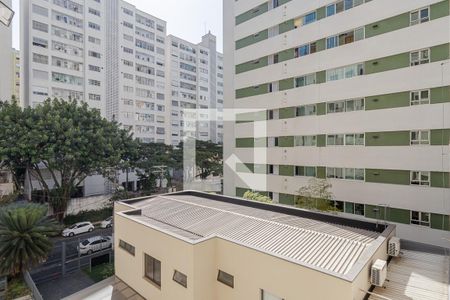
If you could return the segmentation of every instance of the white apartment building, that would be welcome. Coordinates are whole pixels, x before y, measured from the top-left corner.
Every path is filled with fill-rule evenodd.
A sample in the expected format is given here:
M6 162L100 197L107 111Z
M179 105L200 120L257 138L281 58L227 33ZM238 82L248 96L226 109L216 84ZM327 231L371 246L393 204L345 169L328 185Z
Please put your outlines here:
M49 97L68 99L69 98L86 101L90 107L97 109L105 116L105 92L106 88L105 73L105 48L106 44L105 35L106 30L105 5L106 1L96 0L24 0L21 4L21 57L23 69L22 73L21 88L22 103L26 106L34 106L42 102Z
M20 100L20 74L21 76L20 67L20 51L13 48L12 51L12 62L11 60L12 68L12 79L13 77L12 84L12 93L15 97L19 104L21 103Z
M307 186L311 178L325 179L332 184L333 201L337 210L345 216L396 223L398 235L402 238L448 247L450 235L450 145L450 12L448 0L339 0L308 1L300 0L250 0L246 1L224 1L224 36L225 74L225 108L258 109L260 113L238 115L237 123L225 122L225 160L234 154L238 163L225 168L225 195L241 195L247 190L259 191L271 197L273 201L294 206L300 187ZM254 127L264 122L268 127L263 133L254 131Z
M210 33L202 36L202 42L195 44L171 35L167 39L167 57L166 74L170 77L166 82L167 95L171 98L171 103L167 103L171 109L170 113L171 121L171 137L172 145L179 145L184 135L195 137L200 140L210 141L221 144L223 135L222 122L215 122L220 119L223 106L223 55L216 50L216 37ZM182 111L186 108L199 111ZM183 117L187 117L186 121Z
M0 64L2 71L0 75L0 100L10 100L13 93L12 88L12 83L13 79L11 75L12 75L11 55L12 43L12 26L6 27L4 24L0 23L0 41L2 41L2 45L0 48ZM11 7L11 0L2 1L9 7Z

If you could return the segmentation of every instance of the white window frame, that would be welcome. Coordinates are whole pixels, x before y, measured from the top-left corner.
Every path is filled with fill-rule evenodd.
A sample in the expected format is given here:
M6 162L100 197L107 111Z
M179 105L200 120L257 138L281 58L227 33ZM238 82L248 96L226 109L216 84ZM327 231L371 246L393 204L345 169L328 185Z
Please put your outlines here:
M413 145L430 145L430 134L431 134L430 130L414 130L410 132L410 144ZM418 138L419 139L413 140L413 134L417 134ZM424 137L422 136L426 136L426 138Z
M419 90L411 91L410 94L410 104L411 106L418 105L430 104L430 96L431 92L430 89L425 89L423 90ZM427 92L428 96L426 98L422 98L422 94L423 92ZM415 94L417 94L418 98L416 101L415 96L414 98Z
M425 48L423 49L422 49L410 52L410 66L415 66L430 63L430 48ZM425 50L427 54L427 58L425 59L422 58L422 53L425 52ZM418 60L414 60L413 62L413 56L414 54L418 54Z
M427 7L423 7L421 8L410 12L410 26L412 26L424 23L430 21L430 8L428 5ZM428 12L427 17L425 18L421 18L421 13L423 10L427 10ZM417 20L413 20L412 17L414 13L417 13L418 17Z
M431 214L427 212L414 211L410 211L410 224L413 225L421 226L426 227L430 227L431 225ZM419 214L418 219L413 219L413 214L414 212ZM423 221L423 216L427 216L428 221Z
M431 184L431 172L427 171L411 171L410 174L410 185L425 186L430 186ZM427 175L428 179L429 180L422 180L422 175ZM414 174L417 173L418 175L418 179L417 180L413 180Z

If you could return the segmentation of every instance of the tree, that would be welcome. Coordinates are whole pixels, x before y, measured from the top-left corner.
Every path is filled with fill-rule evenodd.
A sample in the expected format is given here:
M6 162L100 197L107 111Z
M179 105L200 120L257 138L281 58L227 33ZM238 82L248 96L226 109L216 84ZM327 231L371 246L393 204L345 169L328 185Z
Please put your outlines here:
M209 141L196 141L196 163L199 173L195 176L200 178L205 179L211 175L215 176L219 176L223 174L223 150L222 145L213 143Z
M98 174L104 175L112 168L117 168L123 160L127 148L132 142L132 137L127 131L120 129L116 122L110 122L100 116L99 112L89 108L87 104L71 100L67 101L55 99L49 100L34 108L17 109L17 103L4 103L0 108L0 124L4 125L5 130L0 131L0 156L3 161L10 161L17 157L21 157L30 172L38 181L42 188L49 196L49 202L60 221L63 217L72 191L82 183L87 176ZM53 186L48 184L44 172L48 172L53 182Z
M248 191L246 191L243 196L243 198L248 200L252 200L265 203L272 203L272 199L266 196L260 194L256 192Z
M313 178L309 181L308 185L300 188L298 192L298 196L295 197L295 205L302 208L309 209L314 209L322 211L332 211L336 210L334 206L332 201L333 195L331 191L332 185L326 180Z
M6 274L17 275L24 272L46 260L52 248L52 244L48 237L49 236L58 234L60 229L54 219L47 218L47 209L46 205L30 204L24 205L12 205L4 207L0 210L0 274Z

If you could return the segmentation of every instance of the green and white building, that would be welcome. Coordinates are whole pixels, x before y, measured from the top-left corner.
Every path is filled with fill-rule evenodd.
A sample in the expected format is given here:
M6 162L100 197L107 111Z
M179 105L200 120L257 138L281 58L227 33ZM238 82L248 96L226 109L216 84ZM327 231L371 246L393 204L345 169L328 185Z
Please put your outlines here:
M313 177L327 179L331 184L336 206L345 216L397 223L397 234L402 238L449 247L450 233L450 144L450 17L449 0L347 0L343 1L279 0L224 0L224 21L225 109L252 109L258 112L238 114L235 122L224 122L225 158L227 162L224 186L225 194L241 196L248 189L268 194L275 202L292 205L297 191ZM267 128L263 131L254 129L265 122Z

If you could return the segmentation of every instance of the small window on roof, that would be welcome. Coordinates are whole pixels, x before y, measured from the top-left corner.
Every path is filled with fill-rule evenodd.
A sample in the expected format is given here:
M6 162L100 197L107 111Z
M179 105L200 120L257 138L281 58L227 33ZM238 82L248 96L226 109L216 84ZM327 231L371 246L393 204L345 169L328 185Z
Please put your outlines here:
M181 285L186 288L187 288L187 276L184 274L176 270L175 269L173 276L173 280Z
M219 270L218 273L217 280L222 283L232 288L234 288L234 276L231 275L221 270Z

